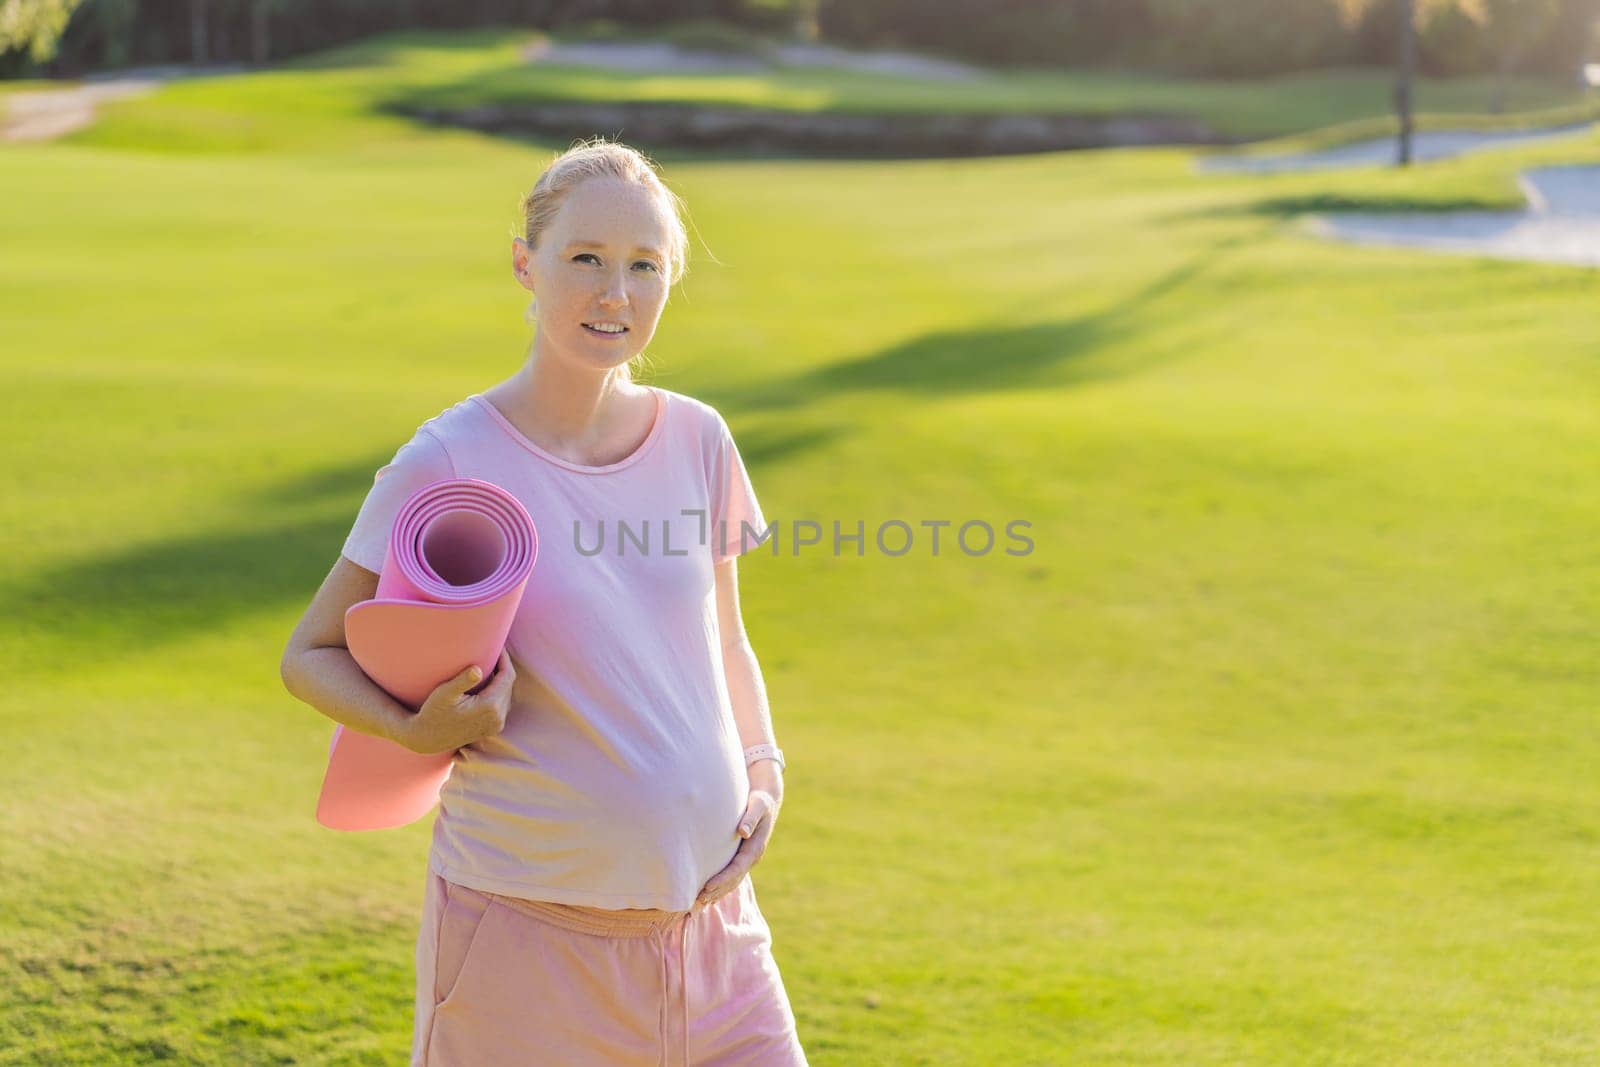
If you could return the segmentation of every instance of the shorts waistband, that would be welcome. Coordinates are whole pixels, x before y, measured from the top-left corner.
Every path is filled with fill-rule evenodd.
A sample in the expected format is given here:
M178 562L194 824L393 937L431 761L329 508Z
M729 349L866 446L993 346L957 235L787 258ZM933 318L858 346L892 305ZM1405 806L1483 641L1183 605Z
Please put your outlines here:
M665 930L688 916L691 912L656 909L606 909L513 897L485 891L484 896L507 907L568 930L610 937L646 937Z

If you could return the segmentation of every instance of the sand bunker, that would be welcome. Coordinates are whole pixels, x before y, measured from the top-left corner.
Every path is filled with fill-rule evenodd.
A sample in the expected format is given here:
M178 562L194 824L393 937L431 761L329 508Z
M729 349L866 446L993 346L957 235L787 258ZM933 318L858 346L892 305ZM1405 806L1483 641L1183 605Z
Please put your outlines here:
M1526 172L1518 179L1529 205L1521 212L1464 212L1397 214L1372 213L1337 213L1311 217L1306 224L1319 235L1350 242L1421 248L1441 252L1600 267L1600 164L1542 168Z

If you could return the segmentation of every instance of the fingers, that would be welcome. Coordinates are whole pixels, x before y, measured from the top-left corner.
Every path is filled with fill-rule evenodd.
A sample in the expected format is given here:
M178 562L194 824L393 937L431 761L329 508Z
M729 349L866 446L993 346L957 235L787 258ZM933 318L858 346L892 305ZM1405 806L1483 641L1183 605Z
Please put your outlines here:
M748 845L741 843L730 861L708 881L699 896L702 901L713 898L721 893L731 884L735 884L742 876L745 869L745 857Z
M736 887L744 877L764 855L772 829L772 822L763 812L755 822L750 836L740 842L733 857L725 867L710 879L697 898L698 903L707 903Z
M745 862L735 869L731 867L721 872L711 880L698 896L697 902L703 904L709 903L737 887L754 864Z
M731 872L724 872L715 877L701 892L697 900L700 904L710 903L725 893L742 879L745 871L741 870L735 874Z
M510 688L515 678L515 671L512 665L508 651L502 650L496 669L497 673L490 685L484 692L484 696L492 695L497 697Z
M761 820L757 817L747 816L741 822L737 831L740 837L747 839L752 837Z
M516 675L508 650L503 648L494 667L494 677L490 684L480 693L471 695L472 698L485 697L491 694L500 695L510 686ZM483 681L483 671L475 665L470 665L452 680L458 689L458 695L465 697L468 691Z
M752 793L744 816L740 821L736 831L742 837L748 839L752 837L770 823L773 806L768 794L759 791Z

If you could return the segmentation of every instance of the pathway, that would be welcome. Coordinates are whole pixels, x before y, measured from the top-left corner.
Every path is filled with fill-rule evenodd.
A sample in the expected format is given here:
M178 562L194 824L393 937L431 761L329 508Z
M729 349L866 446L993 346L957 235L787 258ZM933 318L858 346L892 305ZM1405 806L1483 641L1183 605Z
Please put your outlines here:
M0 98L0 141L19 142L48 141L88 125L93 119L96 105L103 101L142 95L175 78L235 73L248 68L232 65L217 65L203 68L170 65L133 68L85 76L79 84L64 88L21 91Z

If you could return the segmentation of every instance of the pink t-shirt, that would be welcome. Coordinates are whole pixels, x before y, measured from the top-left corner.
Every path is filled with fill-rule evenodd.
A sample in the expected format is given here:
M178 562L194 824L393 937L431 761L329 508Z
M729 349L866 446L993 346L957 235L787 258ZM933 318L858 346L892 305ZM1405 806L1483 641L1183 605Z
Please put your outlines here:
M508 896L603 908L689 910L704 883L731 859L740 841L735 830L748 798L748 780L723 668L712 566L757 545L743 530L767 527L730 430L714 407L686 395L651 386L657 402L655 422L642 446L613 465L583 466L553 455L528 440L481 394L474 394L423 423L376 477L342 549L346 558L375 573L381 569L393 520L412 491L435 480L469 476L498 484L522 500L538 530L538 556L507 641L518 674L504 731L460 749L440 798L429 858L430 868L451 882Z

